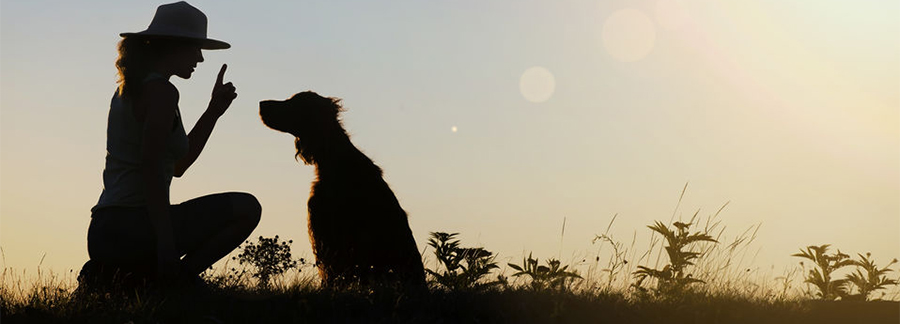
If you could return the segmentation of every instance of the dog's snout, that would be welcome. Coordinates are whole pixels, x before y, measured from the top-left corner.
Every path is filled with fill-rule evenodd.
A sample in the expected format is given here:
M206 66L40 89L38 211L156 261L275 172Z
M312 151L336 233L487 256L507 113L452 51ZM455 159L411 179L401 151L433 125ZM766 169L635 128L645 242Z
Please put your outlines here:
M279 101L275 100L264 100L259 102L259 113L264 119L268 116L274 114L278 105Z
M289 130L286 126L285 122L284 109L282 109L283 101L273 100L264 100L259 102L259 114L264 125L275 130L285 132L289 132Z
M275 101L276 100L262 100L264 101L260 101L259 104L260 108L268 107L272 105Z

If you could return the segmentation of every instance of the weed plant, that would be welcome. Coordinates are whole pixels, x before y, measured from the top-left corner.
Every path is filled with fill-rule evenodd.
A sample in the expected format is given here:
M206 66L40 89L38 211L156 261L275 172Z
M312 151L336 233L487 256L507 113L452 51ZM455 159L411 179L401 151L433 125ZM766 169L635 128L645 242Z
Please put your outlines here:
M808 246L805 251L801 249L801 253L792 254L792 256L805 258L812 261L815 267L809 271L804 281L815 286L818 290L816 296L823 300L834 300L840 297L839 292L839 288L847 282L847 279L833 279L834 272L844 267L852 265L853 261L849 259L849 255L842 253L839 251L835 254L826 253L831 245L826 244L818 246Z
M287 270L295 268L300 264L305 264L305 259L294 260L291 254L290 247L292 240L279 242L279 236L268 238L259 235L257 243L246 241L242 248L242 252L231 259L237 261L242 265L246 264L253 267L252 277L258 279L258 285L263 288L267 288L271 278L282 274ZM244 275L245 271L238 272L233 268L234 275L240 276Z
M592 243L596 243L598 241L609 244L613 249L612 259L611 257L606 268L600 270L607 273L607 278L605 281L605 285L601 289L608 292L613 291L615 280L622 271L623 268L629 264L625 256L627 252L622 243L615 240L610 236L606 234L602 234L596 236ZM598 254L595 261L599 262L600 258Z
M888 273L893 271L890 266L898 262L894 258L887 266L879 269L870 253L866 253L866 255L858 254L859 260L851 260L849 256L839 251L833 254L828 254L829 244L817 246L810 246L791 256L800 257L813 261L814 268L808 271L804 281L818 290L814 292L808 290L808 294L823 300L833 300L837 299L863 301L869 300L872 293L885 289L889 286L898 284L898 279L891 279L887 277ZM856 271L849 274L843 279L835 279L835 272L842 268L856 266Z
M637 281L633 286L641 292L648 291L642 285L645 279L652 278L658 282L654 292L660 295L672 295L682 293L692 283L704 283L703 280L693 278L691 274L686 273L687 266L694 265L694 260L699 257L701 253L684 250L692 243L704 241L717 242L706 233L697 232L689 233L690 223L675 222L673 226L677 229L673 230L658 221L655 225L647 227L662 235L669 244L665 247L670 263L660 270L638 265L638 270L634 272Z
M533 258L531 253L527 258L523 260L522 266L510 263L508 266L517 271L511 275L517 277L523 276L529 278L529 287L533 290L538 291L542 291L550 289L561 291L565 291L569 289L571 282L576 279L584 279L574 270L567 271L568 265L562 266L559 260L551 258L546 261L546 265L539 265L538 259Z
M460 246L460 242L456 237L459 233L432 232L427 245L434 249L434 254L444 271L439 272L427 268L426 271L440 287L453 291L468 290L482 290L499 285L505 284L507 282L503 276L499 276L493 281L484 279L492 270L499 268L494 261L495 257L493 253L483 248L464 248Z
M866 255L858 254L860 260L854 260L853 263L857 267L856 272L850 274L846 277L848 284L841 287L840 293L843 299L854 300L869 300L873 293L880 290L885 290L889 286L898 284L898 279L888 279L886 275L894 270L888 267L899 262L895 257L888 265L880 269L876 265L874 259L871 259L871 253L866 253ZM851 285L855 286L856 295L853 293L855 289Z

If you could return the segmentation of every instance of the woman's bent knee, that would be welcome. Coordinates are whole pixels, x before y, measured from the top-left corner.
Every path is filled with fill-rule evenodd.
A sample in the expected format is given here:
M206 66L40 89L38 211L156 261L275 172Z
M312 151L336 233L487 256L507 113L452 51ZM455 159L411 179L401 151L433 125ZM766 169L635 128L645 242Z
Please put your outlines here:
M262 209L261 205L256 197L248 193L236 192L231 194L231 199L235 213L238 215L241 220L250 224L255 228L260 221Z

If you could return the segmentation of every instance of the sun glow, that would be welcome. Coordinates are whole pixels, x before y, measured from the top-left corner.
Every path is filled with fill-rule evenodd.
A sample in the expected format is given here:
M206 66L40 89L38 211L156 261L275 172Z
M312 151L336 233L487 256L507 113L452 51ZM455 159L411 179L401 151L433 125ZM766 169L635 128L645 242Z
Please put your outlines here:
M673 30L683 26L689 19L688 13L682 0L661 0L657 2L655 11L657 22L662 28Z
M602 32L602 37L603 43L607 51L614 59L624 62L633 62L641 60L651 52L654 46L656 38L656 33L655 28L650 18L640 11L633 9L622 9L614 13L607 18L604 24Z

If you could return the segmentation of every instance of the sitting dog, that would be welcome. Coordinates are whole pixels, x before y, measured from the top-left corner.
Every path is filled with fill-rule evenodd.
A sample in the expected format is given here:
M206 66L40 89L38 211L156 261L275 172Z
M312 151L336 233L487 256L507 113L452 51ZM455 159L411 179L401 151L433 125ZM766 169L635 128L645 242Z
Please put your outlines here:
M342 109L340 99L323 97L311 91L299 93L284 101L269 100L260 102L260 115L264 124L270 128L295 136L296 156L316 167L317 179L313 182L308 203L308 230L320 277L325 287L342 287L383 283L398 283L404 286L425 287L425 278L423 265L405 213L394 194L382 177L382 170L352 144L339 119Z

